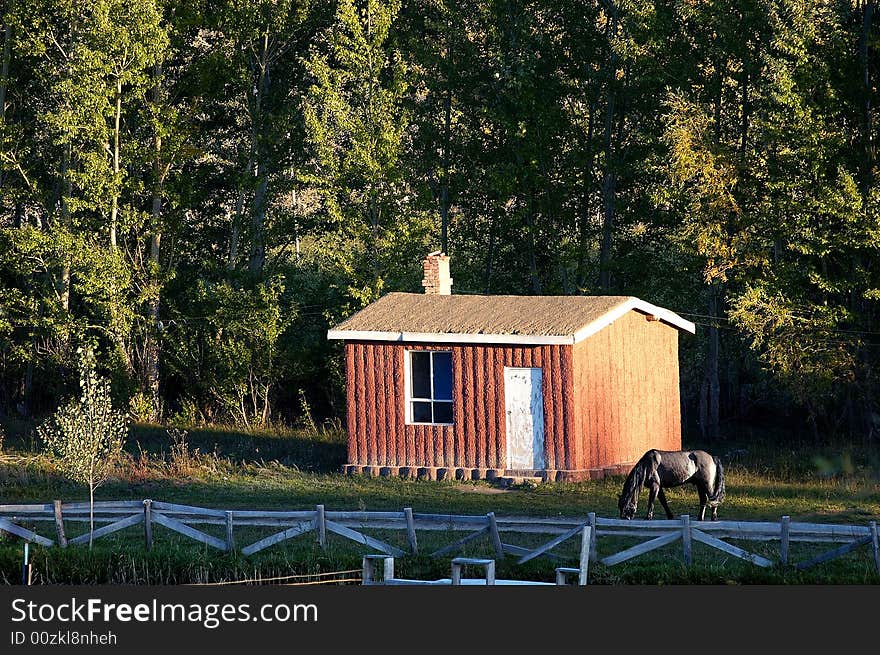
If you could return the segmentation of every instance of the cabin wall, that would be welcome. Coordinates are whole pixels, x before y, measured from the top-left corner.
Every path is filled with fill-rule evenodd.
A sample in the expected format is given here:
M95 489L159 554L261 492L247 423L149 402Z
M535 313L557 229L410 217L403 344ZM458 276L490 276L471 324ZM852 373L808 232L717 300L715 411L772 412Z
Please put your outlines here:
M583 458L580 445L573 437L576 433L576 414L574 404L572 346L445 345L354 341L346 343L348 426L348 461L350 465L501 469L506 468L506 422L504 388L504 366L543 368L545 461L547 469L572 469L576 460ZM405 356L407 350L451 350L453 371L453 426L406 425Z
M650 448L673 450L681 449L681 427L678 352L678 330L660 321L649 321L644 314L633 310L602 330L574 346L574 400L577 441L583 445L574 466L579 469L599 469L616 464L635 462Z

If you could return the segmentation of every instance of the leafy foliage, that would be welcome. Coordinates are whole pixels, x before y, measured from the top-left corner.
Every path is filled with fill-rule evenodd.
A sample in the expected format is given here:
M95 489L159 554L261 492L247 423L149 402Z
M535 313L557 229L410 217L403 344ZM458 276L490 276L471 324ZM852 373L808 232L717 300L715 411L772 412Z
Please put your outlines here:
M87 347L80 350L80 396L60 407L50 419L38 428L38 433L42 439L49 454L55 459L60 470L72 480L88 486L92 508L94 501L94 491L107 480L122 450L128 429L128 419L125 412L114 409L110 393L110 381L97 375L93 350ZM90 529L94 531L93 516Z
M784 415L820 438L838 434L873 438L878 406L878 280L877 35L875 3L770 0L683 2L544 0L272 1L201 3L147 0L132 8L117 0L34 0L3 5L0 58L0 406L5 413L43 414L75 385L76 344L92 339L117 397L134 397L139 416L262 424L297 421L305 403L322 419L344 415L339 347L326 341L326 329L390 290L419 292L423 256L441 247L451 254L456 293L635 294L697 320L698 336L682 339L683 413L688 427L717 438L726 423Z

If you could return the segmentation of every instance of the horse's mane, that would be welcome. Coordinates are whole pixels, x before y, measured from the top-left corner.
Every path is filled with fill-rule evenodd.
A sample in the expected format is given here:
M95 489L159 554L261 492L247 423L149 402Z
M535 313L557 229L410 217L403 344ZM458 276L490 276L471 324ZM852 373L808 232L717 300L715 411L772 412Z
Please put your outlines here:
M624 483L621 497L624 502L628 503L632 500L638 497L645 482L647 471L647 457L643 456L634 466L629 473Z

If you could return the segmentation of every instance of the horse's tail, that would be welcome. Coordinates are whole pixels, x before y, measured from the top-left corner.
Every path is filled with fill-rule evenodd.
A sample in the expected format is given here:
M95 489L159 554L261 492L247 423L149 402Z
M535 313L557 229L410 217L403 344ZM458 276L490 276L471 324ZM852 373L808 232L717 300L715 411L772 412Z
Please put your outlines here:
M713 493L708 498L710 506L714 507L719 505L723 502L725 495L725 487L723 467L720 460L717 456L712 456L716 467Z
M635 504L637 498L644 484L649 464L650 451L644 455L640 459L631 469L624 482L619 504L622 510L624 503L631 503Z

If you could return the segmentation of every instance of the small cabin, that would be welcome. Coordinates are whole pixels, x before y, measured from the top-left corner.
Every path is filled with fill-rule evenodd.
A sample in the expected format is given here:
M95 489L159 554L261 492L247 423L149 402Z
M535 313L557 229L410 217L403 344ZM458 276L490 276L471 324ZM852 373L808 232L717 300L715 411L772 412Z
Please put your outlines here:
M425 294L389 293L329 331L328 338L345 341L348 453L346 472L448 479L535 477L550 481L597 479L606 474L624 473L649 448L676 450L682 448L678 356L678 332L694 333L695 325L672 312L631 296L493 296L452 294L448 256L434 252L425 260Z

